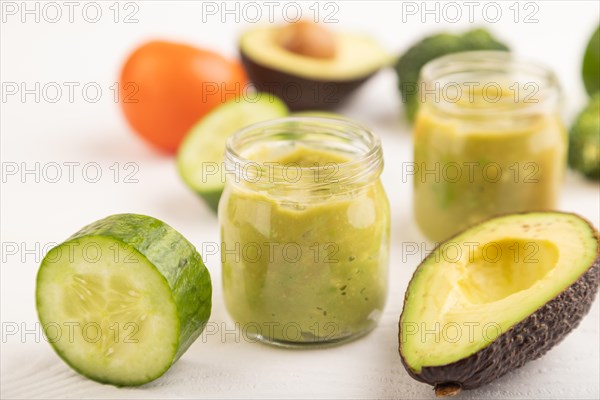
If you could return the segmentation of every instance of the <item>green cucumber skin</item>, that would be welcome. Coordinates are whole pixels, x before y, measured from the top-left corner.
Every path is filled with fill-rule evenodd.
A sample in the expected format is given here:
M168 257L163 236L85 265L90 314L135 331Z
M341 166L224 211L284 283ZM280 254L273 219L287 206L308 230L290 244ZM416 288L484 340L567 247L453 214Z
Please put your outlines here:
M222 190L220 191L206 192L202 193L200 192L196 192L201 199L206 202L206 203L212 212L216 215L218 211L218 206L220 199L222 195Z
M178 232L167 224L152 217L136 214L116 214L94 222L81 229L55 248L79 239L92 236L109 238L120 242L125 246L138 252L140 257L145 257L160 273L164 277L172 291L172 296L177 308L179 324L179 338L177 350L170 365L166 366L165 370L151 380L156 379L166 372L174 362L179 359L202 332L210 316L212 289L210 275L195 247ZM73 369L84 375L79 368L63 358ZM133 382L130 386L141 385L148 382ZM38 272L38 285L40 276ZM102 382L112 384L113 382ZM91 379L98 379L87 376Z

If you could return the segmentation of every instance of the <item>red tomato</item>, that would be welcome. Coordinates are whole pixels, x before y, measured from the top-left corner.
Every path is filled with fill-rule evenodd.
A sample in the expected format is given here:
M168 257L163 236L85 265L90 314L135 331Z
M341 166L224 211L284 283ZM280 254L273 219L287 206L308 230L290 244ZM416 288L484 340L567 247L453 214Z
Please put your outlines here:
M154 41L143 45L133 52L126 61L120 76L120 97L122 109L128 122L137 133L158 148L169 153L175 153L179 144L192 125L216 106L239 95L247 82L244 70L237 61L230 61L215 53L183 44L158 41Z

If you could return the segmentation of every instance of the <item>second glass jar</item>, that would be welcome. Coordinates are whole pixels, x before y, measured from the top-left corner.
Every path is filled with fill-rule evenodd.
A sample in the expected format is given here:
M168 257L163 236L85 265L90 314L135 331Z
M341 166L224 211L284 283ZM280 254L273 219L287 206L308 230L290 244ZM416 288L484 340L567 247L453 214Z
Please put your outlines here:
M268 343L285 346L315 346L346 341L365 334L374 328L383 310L387 295L390 216L388 201L379 178L383 165L382 151L379 139L366 129L350 121L315 117L296 117L270 121L249 127L233 135L228 142L225 157L225 167L228 171L225 188L219 204L219 218L221 227L223 288L227 310L245 334Z
M565 168L567 143L566 130L559 114L560 96L557 80L553 73L542 67L517 60L508 52L475 51L448 55L434 60L423 67L419 87L421 103L414 127L414 207L416 219L424 235L434 241L442 241L471 225L497 214L552 209L556 206Z

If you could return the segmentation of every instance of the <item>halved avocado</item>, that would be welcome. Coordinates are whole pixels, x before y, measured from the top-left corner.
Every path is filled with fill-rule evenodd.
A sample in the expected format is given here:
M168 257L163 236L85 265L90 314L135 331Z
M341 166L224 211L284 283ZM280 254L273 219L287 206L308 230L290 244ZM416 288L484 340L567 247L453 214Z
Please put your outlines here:
M331 32L334 49L331 56L317 57L290 50L283 43L286 27L276 26L267 26L249 30L242 35L239 43L242 62L249 77L259 91L271 93L283 99L291 111L314 109L332 109L342 104L350 94L383 67L393 63L393 57L385 51L370 37L354 34ZM310 47L310 41L317 40L321 32L314 35L306 35L306 41Z
M555 212L534 212L497 217L475 226L441 244L420 264L409 283L399 324L399 352L405 368L414 379L434 386L437 396L451 396L463 389L473 389L490 382L508 372L542 356L576 327L590 308L598 289L600 262L598 233L589 222L574 214Z

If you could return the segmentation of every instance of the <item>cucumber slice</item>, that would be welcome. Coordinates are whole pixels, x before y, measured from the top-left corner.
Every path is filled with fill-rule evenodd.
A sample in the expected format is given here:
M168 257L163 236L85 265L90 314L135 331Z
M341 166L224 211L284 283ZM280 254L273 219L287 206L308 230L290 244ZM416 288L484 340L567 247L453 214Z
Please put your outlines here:
M217 211L218 202L224 187L223 160L226 142L230 135L248 125L267 120L286 116L288 112L285 103L273 95L264 93L257 93L252 99L240 98L233 99L221 105L202 118L187 134L178 151L177 162L179 173L186 184L204 199L213 211Z
M194 246L175 230L163 222L151 217L133 214L112 215L88 225L54 248L44 257L37 276L36 299L38 315L47 339L61 358L75 370L93 380L118 386L141 385L160 377L187 349L201 333L210 315L212 289L210 275Z

